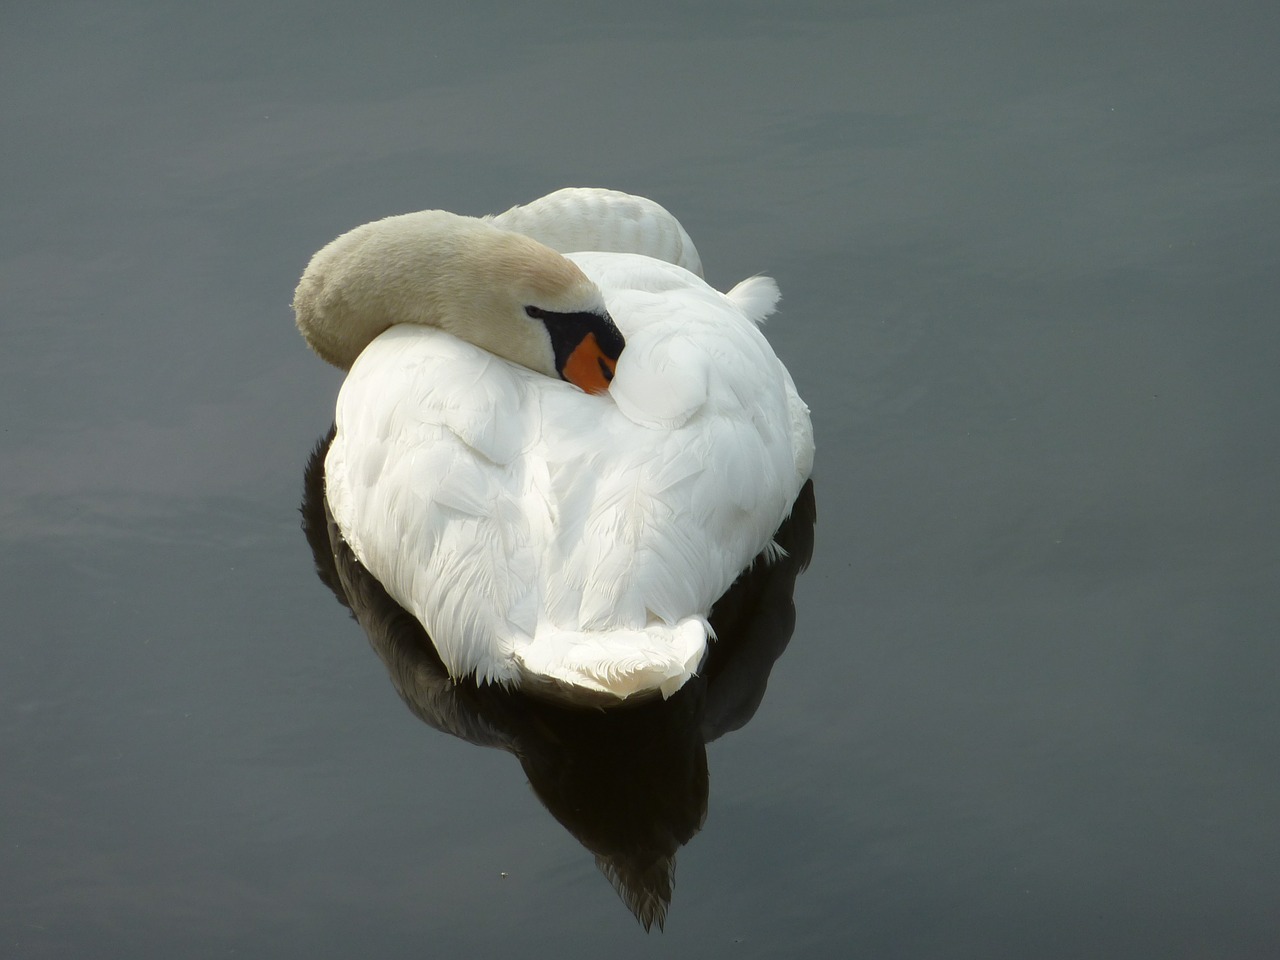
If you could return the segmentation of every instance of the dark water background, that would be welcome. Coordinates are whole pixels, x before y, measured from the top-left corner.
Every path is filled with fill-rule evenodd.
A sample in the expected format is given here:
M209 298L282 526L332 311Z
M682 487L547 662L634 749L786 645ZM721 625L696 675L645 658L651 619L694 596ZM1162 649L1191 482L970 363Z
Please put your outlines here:
M530 956L534 957L1280 957L1280 376L1280 9L1272 3L826 3L589 4L11 3L0 15L0 335L0 513L4 609L0 663L0 955L25 958ZM818 438L816 555L796 591L796 631L750 724L710 744L707 822L681 853L666 933L643 933L578 842L539 804L514 758L428 729L404 708L363 635L316 577L297 516L307 455L328 426L340 375L311 356L291 326L291 289L312 251L358 222L425 207L493 213L566 184L611 186L654 197L682 218L718 287L759 271L778 277L785 301L767 331L813 409Z

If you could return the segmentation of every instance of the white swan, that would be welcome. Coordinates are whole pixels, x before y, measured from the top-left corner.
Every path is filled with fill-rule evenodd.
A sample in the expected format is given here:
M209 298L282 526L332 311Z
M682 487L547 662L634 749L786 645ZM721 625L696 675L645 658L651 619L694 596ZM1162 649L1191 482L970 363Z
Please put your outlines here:
M358 559L427 630L451 676L500 683L555 698L604 704L657 692L668 697L697 670L707 647L709 607L770 542L812 468L813 442L808 410L757 326L778 300L773 280L753 277L722 295L697 278L698 254L675 218L651 201L610 191L570 189L485 221L429 210L365 224L316 253L298 285L294 302L299 328L320 357L350 370L336 404L336 433L326 460L326 497L335 521Z

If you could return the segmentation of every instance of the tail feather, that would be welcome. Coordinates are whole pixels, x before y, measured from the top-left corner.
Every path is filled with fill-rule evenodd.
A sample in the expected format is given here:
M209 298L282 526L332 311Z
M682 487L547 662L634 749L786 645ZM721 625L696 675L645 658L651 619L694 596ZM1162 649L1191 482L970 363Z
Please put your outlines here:
M604 632L580 632L547 628L538 630L531 643L516 651L522 683L539 688L562 699L589 702L607 702L658 694L667 699L696 673L706 650L710 627L703 618L689 618L675 625L651 624L641 630L620 630Z

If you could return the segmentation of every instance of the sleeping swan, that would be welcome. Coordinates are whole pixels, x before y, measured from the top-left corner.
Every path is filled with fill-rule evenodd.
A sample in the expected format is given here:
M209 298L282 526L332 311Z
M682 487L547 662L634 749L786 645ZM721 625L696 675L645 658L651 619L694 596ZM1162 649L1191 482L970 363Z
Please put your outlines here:
M379 220L340 236L312 257L293 302L300 331L320 357L348 371L337 401L334 438L326 460L326 499L336 525L362 565L425 627L451 677L498 683L556 699L606 705L657 693L668 697L697 671L708 646L710 608L760 552L766 551L810 472L814 450L809 415L786 370L757 328L779 297L773 280L756 277L721 295L701 280L697 252L676 220L654 202L610 191L569 189L483 221L431 210Z

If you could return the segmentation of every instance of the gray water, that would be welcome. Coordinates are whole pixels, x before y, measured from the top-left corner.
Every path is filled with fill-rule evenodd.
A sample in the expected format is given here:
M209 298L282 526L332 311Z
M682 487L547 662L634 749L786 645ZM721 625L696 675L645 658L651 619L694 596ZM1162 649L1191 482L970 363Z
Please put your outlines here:
M0 955L24 958L529 956L1265 958L1280 955L1280 556L1280 323L1280 15L1272 2L519 4L85 3L11 4L0 16L0 290L0 498L5 627L0 646ZM817 522L813 565L795 584L795 627L748 719L707 735L705 822L679 850L666 932L643 932L583 845L540 802L515 756L432 729L407 709L366 635L317 576L298 513L307 458L328 427L340 375L310 355L291 325L291 289L312 251L358 222L425 207L492 213L567 184L611 186L655 198L682 218L718 287L760 271L777 277L785 300L766 331L815 413Z

